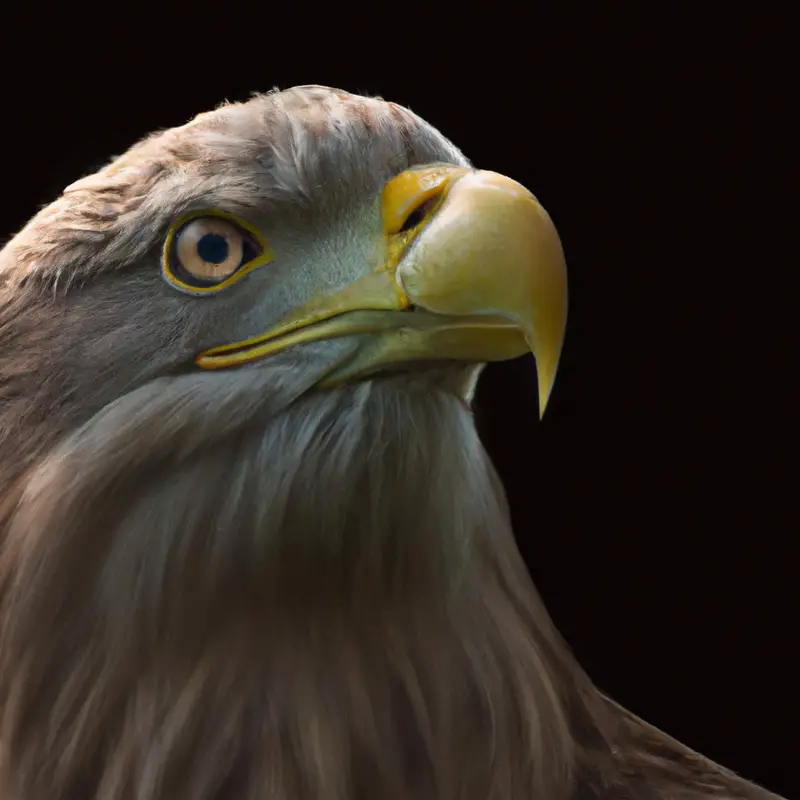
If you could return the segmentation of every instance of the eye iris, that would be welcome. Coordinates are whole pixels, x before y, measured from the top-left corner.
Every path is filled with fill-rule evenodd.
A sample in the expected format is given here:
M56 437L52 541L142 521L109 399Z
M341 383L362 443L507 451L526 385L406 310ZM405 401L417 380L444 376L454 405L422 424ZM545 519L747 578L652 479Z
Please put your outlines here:
M200 238L197 244L197 254L203 261L213 264L220 264L225 262L228 258L230 249L227 239L222 235L215 233L207 233Z
M243 227L232 221L211 214L191 218L181 224L167 240L163 257L162 272L167 280L185 290L193 291L214 292L232 283L239 272L245 273L259 265L254 262L263 252L258 240Z

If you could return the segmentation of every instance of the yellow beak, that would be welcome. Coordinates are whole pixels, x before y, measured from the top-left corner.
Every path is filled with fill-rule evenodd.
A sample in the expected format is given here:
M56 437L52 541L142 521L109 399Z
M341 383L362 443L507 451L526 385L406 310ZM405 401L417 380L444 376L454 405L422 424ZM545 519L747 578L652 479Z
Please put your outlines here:
M537 362L540 414L544 412L552 388L563 343L567 311L566 267L559 238L550 218L531 193L515 181L496 173L443 166L409 170L388 182L381 194L387 257L377 269L335 293L314 299L295 310L271 330L253 339L215 348L196 357L197 366L213 370L257 360L301 342L368 333L354 358L326 377L323 385L331 385L379 371L392 363L446 358L475 363L511 359L532 350Z

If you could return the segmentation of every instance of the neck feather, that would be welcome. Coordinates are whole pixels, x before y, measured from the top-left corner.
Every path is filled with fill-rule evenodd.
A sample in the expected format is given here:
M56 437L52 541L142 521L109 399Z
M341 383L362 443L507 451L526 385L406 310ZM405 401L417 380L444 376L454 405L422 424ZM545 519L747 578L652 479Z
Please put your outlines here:
M67 439L21 480L12 508L6 508L0 567L0 737L0 773L11 798L86 797L189 800L253 797L286 800L449 799L558 800L572 795L577 728L592 729L591 690L552 626L516 551L501 488L478 438L468 409L453 395L408 384L398 377L307 395L270 417L242 413L238 426L219 423L213 437L163 416L164 393L136 406L136 420L107 418Z

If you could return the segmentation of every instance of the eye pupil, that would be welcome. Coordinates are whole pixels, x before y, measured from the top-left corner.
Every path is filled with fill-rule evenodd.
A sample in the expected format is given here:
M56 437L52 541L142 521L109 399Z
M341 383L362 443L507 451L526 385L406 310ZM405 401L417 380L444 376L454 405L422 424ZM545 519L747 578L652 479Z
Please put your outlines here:
M200 238L197 244L197 253L200 258L207 263L218 264L224 263L228 257L229 253L229 247L227 239L222 235L215 233L207 233Z

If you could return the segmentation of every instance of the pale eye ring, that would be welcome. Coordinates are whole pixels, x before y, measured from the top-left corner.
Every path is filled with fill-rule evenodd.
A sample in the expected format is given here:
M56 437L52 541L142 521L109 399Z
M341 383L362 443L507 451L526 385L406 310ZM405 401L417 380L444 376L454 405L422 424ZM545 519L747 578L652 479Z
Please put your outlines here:
M176 232L168 256L169 278L188 288L202 289L215 288L229 279L260 254L260 246L249 233L233 222L220 217L208 216L190 219Z

